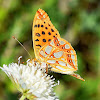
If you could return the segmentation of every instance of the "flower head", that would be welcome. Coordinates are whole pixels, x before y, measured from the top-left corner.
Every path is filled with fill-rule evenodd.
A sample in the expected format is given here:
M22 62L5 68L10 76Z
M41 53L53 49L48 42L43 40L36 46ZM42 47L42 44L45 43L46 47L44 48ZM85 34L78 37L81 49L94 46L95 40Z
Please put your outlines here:
M51 77L45 73L42 72L41 69L38 68L38 64L39 66L38 62L35 66L33 61L33 63L26 62L28 63L26 65L14 63L9 64L8 66L4 64L3 67L0 67L7 75L16 86L19 91L23 94L22 98L23 98L24 95L24 98L29 98L27 99L34 100L32 99L37 100L58 100L54 93L53 92L53 87L58 84L53 81L55 80L52 75ZM24 100L25 99L20 99L20 100Z

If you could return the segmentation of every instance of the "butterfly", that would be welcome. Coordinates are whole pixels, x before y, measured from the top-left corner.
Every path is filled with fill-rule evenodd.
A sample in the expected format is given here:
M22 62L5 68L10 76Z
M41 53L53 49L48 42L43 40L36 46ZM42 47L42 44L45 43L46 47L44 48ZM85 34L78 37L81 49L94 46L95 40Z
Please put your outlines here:
M51 67L51 71L64 74L67 74L77 78L83 81L85 80L79 75L75 73L74 72L78 70L77 63L77 56L75 51L69 42L60 37L60 35L58 31L51 22L49 17L47 13L43 10L42 9L38 9L34 18L33 22L32 33L33 45L36 59L40 62L44 62Z

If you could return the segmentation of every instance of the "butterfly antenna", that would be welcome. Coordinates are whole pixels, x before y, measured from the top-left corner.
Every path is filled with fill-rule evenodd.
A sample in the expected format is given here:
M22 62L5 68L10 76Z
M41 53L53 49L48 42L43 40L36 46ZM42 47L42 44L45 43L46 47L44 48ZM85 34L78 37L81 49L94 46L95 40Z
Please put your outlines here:
M24 49L28 54L32 60L32 57L28 51L26 49L17 39L17 37L16 39L13 35L12 38L14 38Z

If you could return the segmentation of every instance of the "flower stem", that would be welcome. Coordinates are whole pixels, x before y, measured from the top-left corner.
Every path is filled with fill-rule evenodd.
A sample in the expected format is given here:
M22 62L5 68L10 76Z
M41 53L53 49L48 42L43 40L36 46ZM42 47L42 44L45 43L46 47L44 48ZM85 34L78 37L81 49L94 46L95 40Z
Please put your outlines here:
M20 100L24 100L26 98L23 94L20 99Z

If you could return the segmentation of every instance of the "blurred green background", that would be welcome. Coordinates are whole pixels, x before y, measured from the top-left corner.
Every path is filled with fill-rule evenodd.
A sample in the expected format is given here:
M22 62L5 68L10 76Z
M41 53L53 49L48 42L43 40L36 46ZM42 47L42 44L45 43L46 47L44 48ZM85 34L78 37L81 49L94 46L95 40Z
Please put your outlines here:
M84 82L73 77L68 75L64 75L50 72L51 76L53 74L56 79L57 80L55 81L60 80L60 85L55 87L55 91L57 95L58 95L60 100L100 100L100 52L99 54L100 48L100 1L98 0L0 0L0 67L4 64L8 64L12 62L17 62L19 56L23 56L22 62L24 62L29 58L30 58L26 51L11 37L14 36L22 43L32 56L34 59L34 52L32 44L32 24L34 16L36 12L39 8L41 8L47 12L51 20L55 27L59 30L61 37L69 41L77 52L78 60L78 66L79 70L76 72L79 74L87 81ZM12 84L8 77L7 77L5 73L0 70L0 100L17 100L20 96L20 94Z

